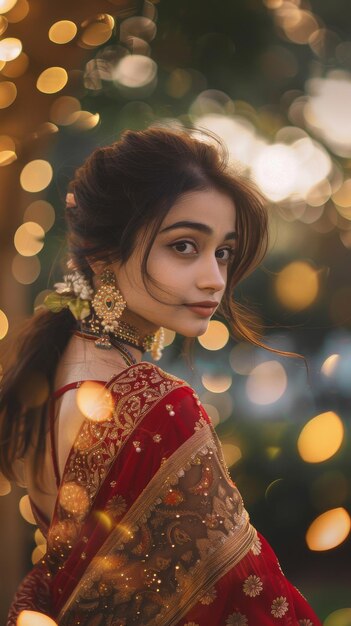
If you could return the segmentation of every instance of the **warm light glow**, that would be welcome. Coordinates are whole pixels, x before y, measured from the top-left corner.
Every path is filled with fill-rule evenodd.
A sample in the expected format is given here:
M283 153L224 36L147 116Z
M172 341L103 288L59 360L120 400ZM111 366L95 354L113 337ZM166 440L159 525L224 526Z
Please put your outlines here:
M71 21L67 20L62 20L53 24L49 30L48 34L49 38L53 43L60 44L65 44L71 41L75 36L77 32L77 27L75 23Z
M332 376L338 363L340 358L340 354L332 354L325 360L321 368L321 372L326 376Z
M94 47L99 46L105 43L110 39L114 25L114 18L108 14L99 14L94 20L87 22L83 22L82 26L84 29L81 35L81 42L89 47Z
M108 420L111 416L113 408L113 400L110 391L101 384L93 381L86 381L77 389L76 398L77 404L80 410L87 418L97 422Z
M72 124L76 120L71 116L81 110L81 106L79 101L77 98L70 96L61 96L54 101L50 109L50 118L55 124L62 125L68 125Z
M25 257L18 253L13 259L12 264L12 271L13 275L17 281L21 284L32 284L39 277L41 269L41 265L39 260L36 255L29 257Z
M297 261L291 263L281 270L278 275L275 282L275 290L278 300L288 309L292 311L299 311L304 309L311 305L317 298L319 289L319 282L318 275L315 269L306 262Z
M8 165L15 161L17 158L17 156L15 152L11 150L5 150L0 152L0 167L3 167Z
M36 521L33 515L32 508L31 510L30 500L28 495L25 495L20 499L19 504L19 509L22 516L25 520L26 521L31 524L36 525Z
M220 416L217 407L212 404L204 403L202 403L202 405L207 414L211 419L213 426L216 427L220 422Z
M151 58L134 54L126 56L120 60L113 74L113 79L117 85L133 88L139 88L150 84L156 78L157 70L157 65Z
M42 544L35 547L32 552L31 559L33 566L37 563L42 559L46 552L46 545Z
M351 73L339 70L330 71L326 77L320 78L314 78L307 81L306 85L308 96L308 100L303 109L303 114L307 125L326 142L333 152L342 157L351 157L351 125L349 113L351 102Z
M15 5L17 1L18 0L0 0L0 13L5 13L11 10Z
M12 37L1 39L0 44L0 60L7 62L16 59L20 54L22 50L22 44L20 40Z
M321 551L332 549L338 546L346 539L349 534L351 526L351 521L348 513L344 508L340 507L328 511L322 514L315 519L310 526L306 534L306 542L310 550Z
M17 0L16 4L6 16L10 23L17 23L23 20L28 14L30 9L29 5L28 0Z
M336 206L336 208L339 214L346 219L351 220L351 178L346 179L339 189L331 196Z
M44 200L36 200L30 204L25 211L23 217L23 221L26 222L30 221L38 223L43 229L46 233L52 227L55 221L55 211L52 205L48 202Z
M231 375L224 375L226 374L221 375L203 374L201 378L202 383L205 388L210 391L214 393L222 393L230 388L232 383L232 379Z
M68 75L65 69L61 67L49 67L41 73L37 80L36 86L39 91L49 94L57 92L64 88L67 83L68 79Z
M7 63L6 64L2 71L3 75L9 78L16 78L24 74L28 67L29 63L29 58L23 51L16 59Z
M17 619L16 626L57 626L57 623L53 619L46 615L35 611L27 610L22 610Z
M329 411L313 417L303 428L299 436L297 444L298 450L302 459L307 462L315 463L324 461L332 457L339 449L343 441L344 433L344 427L343 423L338 415L331 411Z
M218 350L222 348L227 344L229 337L229 332L226 326L221 321L211 320L208 325L206 332L198 337L198 340L201 345L208 350Z
M278 361L272 360L261 363L253 368L246 382L246 391L249 398L254 404L263 405L272 404L281 398L287 387L287 376L284 367Z
M168 329L164 327L164 347L166 347L172 344L176 336L176 332L172 330Z
M89 507L90 502L87 490L83 487L74 482L67 482L60 488L59 497L59 501L61 506L69 513L75 515L80 515L84 517Z
M298 174L298 165L296 157L291 148L283 144L278 143L273 145L267 146L262 148L252 162L252 174L256 182L267 197L274 201L279 201L289 196L293 191L295 187Z
M7 335L9 327L8 319L4 312L0 309L0 340L4 338Z
M88 111L82 111L78 111L71 114L70 119L70 124L72 124L76 130L88 130L95 127L99 123L100 119L99 113L94 114Z
M17 89L14 83L9 81L2 81L0 84L0 109L6 108L12 104L15 100L17 95Z
M7 18L2 15L0 15L0 36L6 31L8 26L8 22ZM0 69L2 69L2 68L5 63L6 62L0 61Z
M229 468L239 461L242 456L242 455L241 451L239 447L231 443L222 442L222 447L223 455L228 468Z
M210 391L203 391L200 395L200 400L204 407L209 405L211 408L212 404L215 407L216 411L214 415L219 417L221 423L228 419L232 415L233 407L233 400L231 394L227 392L222 393L218 393ZM211 411L209 414L212 417Z
M43 534L39 528L37 528L34 534L34 538L37 545L46 545L46 539Z
M20 183L23 189L29 192L35 193L44 190L51 182L53 175L53 170L49 162L41 159L36 159L26 164L20 175Z
M11 491L11 484L8 479L6 479L0 472L0 496L4 496L10 493Z
M229 357L229 361L233 371L239 374L244 375L248 375L254 367L255 363L255 356L253 346L249 345L245 343L239 343L233 347L230 353Z
M14 237L14 244L18 253L26 257L30 257L38 254L44 245L43 239L45 234L44 231L40 225L34 222L26 222L17 228Z
M342 608L344 609L339 609L329 614L327 618L323 622L323 626L350 626L351 622L351 608Z

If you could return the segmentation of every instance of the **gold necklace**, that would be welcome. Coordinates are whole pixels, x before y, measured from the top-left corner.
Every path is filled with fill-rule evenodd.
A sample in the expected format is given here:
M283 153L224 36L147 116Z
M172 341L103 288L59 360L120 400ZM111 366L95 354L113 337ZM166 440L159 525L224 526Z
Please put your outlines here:
M125 343L140 350L143 354L146 350L150 350L155 339L155 334L147 334L141 339L140 333L137 327L130 324L123 320L119 320L117 329L110 333L111 336L118 340L119 339ZM92 316L91 318L82 320L81 325L82 331L94 334L96 338L100 338L103 334L101 324L97 316Z
M134 356L132 355L130 351L117 341L116 342L112 341L112 344L117 350L121 355L127 366L130 366L138 362ZM96 335L87 332L83 332L77 329L74 334L77 336L90 340L96 341Z

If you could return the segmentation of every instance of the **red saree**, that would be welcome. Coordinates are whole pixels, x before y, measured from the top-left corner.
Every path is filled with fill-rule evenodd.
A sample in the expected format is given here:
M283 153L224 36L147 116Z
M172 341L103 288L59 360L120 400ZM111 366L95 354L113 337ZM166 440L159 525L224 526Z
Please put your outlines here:
M286 579L270 546L251 525L240 494L231 479L222 455L220 443L209 418L193 389L183 380L165 372L153 363L141 362L124 370L105 385L113 399L113 414L103 422L85 420L69 455L59 487L54 515L47 533L48 549L44 560L32 570L18 590L9 614L8 626L14 626L18 614L23 607L49 614L60 626L209 626L254 626L270 624L316 626L322 624L299 591Z

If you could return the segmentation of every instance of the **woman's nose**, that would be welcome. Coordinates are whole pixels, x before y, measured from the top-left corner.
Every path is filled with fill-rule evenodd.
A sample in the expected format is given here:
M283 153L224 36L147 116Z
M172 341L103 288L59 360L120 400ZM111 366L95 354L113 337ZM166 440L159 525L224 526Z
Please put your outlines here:
M213 257L207 262L203 262L201 269L200 277L198 279L198 284L199 288L204 289L211 289L215 291L219 291L225 289L226 281L224 271L222 271L217 258Z

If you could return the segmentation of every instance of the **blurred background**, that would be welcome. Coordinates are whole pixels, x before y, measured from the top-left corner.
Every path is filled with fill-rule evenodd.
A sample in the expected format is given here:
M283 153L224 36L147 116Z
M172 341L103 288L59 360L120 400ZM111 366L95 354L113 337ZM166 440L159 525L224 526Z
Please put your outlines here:
M298 352L307 359L308 371L300 358L290 359L232 340L222 319L213 317L207 332L196 340L194 370L190 369L181 356L182 339L169 330L160 367L188 380L196 389L219 434L230 471L243 496L253 524L267 537L280 559L283 571L308 599L326 626L351 626L350 515L351 281L351 4L343 0L176 0L96 0L48 2L41 0L0 0L0 260L0 364L2 342L21 319L30 316L62 273L60 261L64 252L64 196L73 171L95 147L114 141L125 128L140 129L159 122L173 127L192 126L212 130L226 142L233 167L254 179L270 203L271 247L263 265L239 288L236 297L250 306L264 330L262 339L273 348ZM24 490L0 478L1 599L0 620L4 624L8 606L20 580L45 550L45 540L34 524Z

